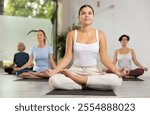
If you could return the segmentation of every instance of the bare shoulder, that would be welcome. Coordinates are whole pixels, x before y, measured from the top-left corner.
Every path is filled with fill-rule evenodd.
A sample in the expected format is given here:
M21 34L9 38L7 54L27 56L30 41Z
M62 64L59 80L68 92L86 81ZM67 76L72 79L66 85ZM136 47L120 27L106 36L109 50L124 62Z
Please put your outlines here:
M134 49L130 48L130 50L133 55L134 52L135 54Z
M99 35L100 36L104 36L105 34L103 31L99 30L98 29Z
M71 30L72 31L69 31L67 36L69 37L67 38L73 40L75 32L75 30Z
M68 32L68 36L73 36L75 32L75 30L72 30Z
M116 55L119 51L119 49L116 49L115 51Z
M98 29L99 37L100 42L102 39L102 41L106 39L105 37L105 33L103 31L99 30Z

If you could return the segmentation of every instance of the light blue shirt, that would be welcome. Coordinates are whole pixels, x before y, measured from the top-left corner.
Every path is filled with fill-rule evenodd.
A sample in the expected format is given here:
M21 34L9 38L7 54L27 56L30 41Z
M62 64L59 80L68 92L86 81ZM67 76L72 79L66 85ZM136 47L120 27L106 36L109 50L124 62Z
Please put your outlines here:
M42 48L38 48L37 46L33 46L31 50L31 54L33 57L35 61L35 66L34 64L33 70L36 71L40 72L46 70L47 69L51 69L50 60L50 54L54 53L53 52L53 50L51 46L46 45Z

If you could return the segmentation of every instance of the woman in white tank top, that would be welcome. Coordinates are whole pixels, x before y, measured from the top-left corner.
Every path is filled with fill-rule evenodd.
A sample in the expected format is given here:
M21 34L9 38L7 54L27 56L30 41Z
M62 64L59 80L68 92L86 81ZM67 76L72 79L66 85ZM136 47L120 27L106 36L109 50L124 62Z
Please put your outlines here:
M126 70L126 76L125 76L126 78L135 77L135 78L143 74L145 69L146 72L147 70L147 68L142 66L138 61L136 58L136 54L135 54L134 50L127 47L128 42L130 39L128 35L122 35L119 39L120 42L122 46L121 48L115 51L113 63L116 64L117 61L118 63L118 65L119 69L123 69ZM139 67L140 68L132 69L132 61L133 61L135 65Z
M70 31L68 34L66 42L66 50L64 58L62 60L54 70L49 70L44 73L49 76L50 76L49 81L49 83L53 88L58 89L66 89L70 90L77 89L82 89L82 86L91 88L96 89L104 89L106 90L113 89L121 85L122 81L122 76L124 76L124 73L117 70L117 69L114 65L108 58L107 53L106 42L104 33L93 28L92 27L92 23L94 19L94 12L93 8L89 5L83 5L79 10L79 20L81 25L81 29L77 30ZM98 65L98 57L100 56L102 63L112 71L116 74L103 74L99 68ZM72 67L69 69L63 69L71 62L72 58L73 57L74 57L74 61Z

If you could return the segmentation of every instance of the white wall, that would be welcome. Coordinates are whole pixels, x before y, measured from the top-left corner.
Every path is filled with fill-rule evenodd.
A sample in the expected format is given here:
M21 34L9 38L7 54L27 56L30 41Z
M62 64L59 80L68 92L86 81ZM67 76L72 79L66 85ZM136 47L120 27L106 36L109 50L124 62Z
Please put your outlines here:
M108 46L108 54L110 58L113 58L114 51L120 47L120 43L118 42L118 38L123 34L127 34L130 36L131 40L129 43L129 47L133 48L136 52L137 58L143 65L149 67L150 69L150 63L149 58L150 60L150 55L148 51L150 50L150 44L149 46L150 41L149 37L150 29L150 12L149 14L150 8L150 0L98 0L102 3L100 3L100 7L97 7L97 5L96 1L99 1L97 0L72 0L71 7L71 9L69 10L71 17L72 15L70 23L78 23L78 10L82 4L89 4L94 7L96 17L93 26L105 32L107 40ZM68 23L66 22L62 22L66 24ZM63 15L67 13L65 12Z
M41 19L32 19L21 17L4 16L0 16L0 60L8 60L12 61L14 53L17 51L17 47L16 47L18 42L24 42L26 46L26 52L28 52L29 53L32 46L37 44L36 43L35 33L31 33L31 34L27 36L26 34L31 30L36 29L43 29L46 33L48 40L49 38L50 43L52 43L52 32L51 34L52 25L50 21L51 20Z
M149 37L150 29L150 12L149 14L150 8L150 1L148 0L116 0L115 3L115 36L117 37L124 33L129 35L131 37L131 41L129 42L129 46L135 50L138 60L144 65L150 68L150 54L148 53L150 49L150 44L149 46L150 41Z
M71 24L71 20L72 22L71 18L71 14L70 9L72 9L71 6L71 2L73 1L69 0L63 0L61 1L62 7L62 32L66 31L66 30Z

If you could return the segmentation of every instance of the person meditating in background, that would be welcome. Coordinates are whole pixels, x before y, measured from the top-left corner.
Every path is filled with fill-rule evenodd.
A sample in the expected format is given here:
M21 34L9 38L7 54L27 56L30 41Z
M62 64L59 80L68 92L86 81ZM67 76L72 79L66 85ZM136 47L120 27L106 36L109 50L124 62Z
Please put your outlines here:
M143 75L144 71L147 71L148 69L140 64L137 59L136 56L136 55L133 49L127 47L128 43L130 39L131 38L127 35L122 35L119 39L120 42L122 47L121 48L116 50L114 54L113 64L114 63L115 65L118 61L118 65L119 69L123 69L127 72L126 73L124 77L129 78L134 77L136 78L142 75ZM139 68L132 69L132 61L133 61L135 65L139 67ZM108 69L107 73L111 73L110 69L109 71Z
M25 72L19 75L20 78L42 78L40 77L44 78L45 76L43 75L43 71L47 69L55 68L56 65L53 58L53 50L51 46L47 45L46 44L46 35L44 31L42 30L35 30L36 34L37 42L38 42L37 46L33 46L31 50L31 55L30 53L29 61L23 66L19 68L15 68L15 72L16 71L29 67L33 62L33 60L35 60L35 64L33 68L33 72Z
M29 54L25 52L24 53L25 47L24 43L20 42L19 42L17 46L18 50L18 51L19 52L15 53L13 61L13 65L12 63L9 67L4 67L4 71L8 73L9 74L15 74L15 72L17 76L18 76L24 72L28 71L28 68L20 69L20 70L16 72L14 71L14 67L20 67L27 63L29 59Z
M104 33L102 31L95 29L92 27L92 23L95 17L93 8L89 5L83 5L79 10L78 16L81 27L79 30L73 30L69 32L67 37L66 44L66 48L65 55L62 60L56 67L54 70L49 70L45 71L45 74L50 77L49 80L49 84L55 89L66 89L68 90L81 89L85 87L101 90L108 90L113 89L120 86L122 83L122 78L120 77L124 76L124 71L118 71L117 69L107 56L107 45ZM103 74L98 66L98 60L99 54L103 64L112 71L115 73L113 74ZM74 56L74 61L72 67L69 69L63 69L67 67L67 66L71 61Z

